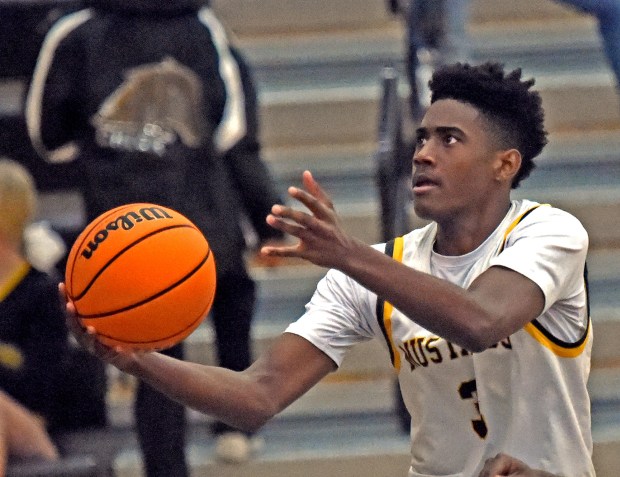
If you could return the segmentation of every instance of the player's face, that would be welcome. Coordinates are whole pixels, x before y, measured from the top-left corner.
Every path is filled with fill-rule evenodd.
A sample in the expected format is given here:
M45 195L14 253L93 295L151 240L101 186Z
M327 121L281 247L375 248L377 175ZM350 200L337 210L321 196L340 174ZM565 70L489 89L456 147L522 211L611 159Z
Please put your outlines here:
M485 130L485 121L478 110L469 104L450 99L436 101L430 106L416 133L416 147L413 159L413 173L412 182L414 197L414 208L418 216L440 222L479 213L486 208L485 203L495 199L494 192L497 184L495 180L493 164L497 152L492 147L488 134Z

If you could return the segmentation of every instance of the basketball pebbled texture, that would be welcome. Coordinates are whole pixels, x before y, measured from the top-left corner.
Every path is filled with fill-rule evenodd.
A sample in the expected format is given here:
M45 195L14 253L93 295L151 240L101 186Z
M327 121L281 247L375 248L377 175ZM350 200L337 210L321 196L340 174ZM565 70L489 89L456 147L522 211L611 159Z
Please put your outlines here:
M195 225L181 214L171 209L153 204L139 203L118 207L103 214L90 223L76 240L69 254L65 277L68 296L73 301L79 318L83 324L93 326L97 331L98 338L106 345L148 350L167 348L184 339L198 327L210 310L214 298L216 284L214 256L205 237Z

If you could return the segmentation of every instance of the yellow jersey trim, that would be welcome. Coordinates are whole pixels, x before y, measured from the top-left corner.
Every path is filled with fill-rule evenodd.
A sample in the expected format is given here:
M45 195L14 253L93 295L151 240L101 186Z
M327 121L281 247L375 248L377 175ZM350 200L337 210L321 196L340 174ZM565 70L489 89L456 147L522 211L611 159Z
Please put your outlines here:
M573 358L579 356L585 348L590 334L590 319L588 319L588 323L586 331L583 337L576 343L565 343L552 337L549 333L545 333L543 328L539 324L538 328L535 321L524 326L524 330L528 332L535 340L552 351L557 356L568 358ZM504 235L500 251L501 252L504 248L509 235L520 222L531 212L541 206L550 206L550 204L539 204L528 209L514 220L507 229Z
M539 204L530 208L517 217L508 227L505 232L503 237L502 244L500 248L500 253L504 248L509 235L520 222L530 213L536 209L541 206L550 206L550 204Z
M394 343L392 331L392 321L393 305L387 301L385 301L383 311L383 320L387 336L389 341L389 345L392 350L393 360L393 365L395 369L400 370L401 363L400 354ZM394 242L393 259L401 263L402 263L404 246L404 241L403 237L397 237Z
M524 328L535 340L552 351L557 356L565 358L574 358L580 355L584 350L588 342L591 332L591 320L589 319L586 331L584 335L585 339L581 339L576 345L566 344L562 344L553 340L548 337L538 328L532 323L528 323Z
M24 261L23 263L18 266L8 278L6 282L0 287L0 301L3 301L18 285L24 278L28 273L30 269L30 264Z

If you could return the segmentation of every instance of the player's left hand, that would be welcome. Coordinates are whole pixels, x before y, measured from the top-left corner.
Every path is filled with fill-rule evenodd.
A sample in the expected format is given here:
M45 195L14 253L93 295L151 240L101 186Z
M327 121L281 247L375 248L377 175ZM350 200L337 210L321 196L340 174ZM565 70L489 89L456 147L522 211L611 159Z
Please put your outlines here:
M290 187L288 191L291 197L306 206L310 213L299 211L284 205L274 205L270 214L267 218L267 223L274 228L282 231L299 239L298 243L291 246L282 246L278 247L268 246L263 247L261 251L264 256L295 257L304 259L323 267L337 268L356 247L357 241L344 232L330 198L314 179L309 171L305 171L302 177L304 189Z
M286 261L281 257L273 255L267 255L261 252L264 247L277 248L284 247L291 243L284 240L278 239L279 240L273 239L267 241L257 250L250 256L249 262L249 266L253 268L272 268L285 265Z
M523 462L506 454L501 453L492 458L487 459L479 477L556 477L547 472L533 469L531 468Z

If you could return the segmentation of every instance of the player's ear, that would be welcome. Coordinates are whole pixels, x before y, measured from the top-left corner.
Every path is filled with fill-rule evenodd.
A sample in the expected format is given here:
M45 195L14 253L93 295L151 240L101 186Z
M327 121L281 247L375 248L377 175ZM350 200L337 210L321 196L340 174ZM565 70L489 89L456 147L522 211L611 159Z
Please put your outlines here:
M495 179L501 182L507 182L512 183L514 178L517 174L521 166L522 158L520 152L516 148L498 151L495 163Z

